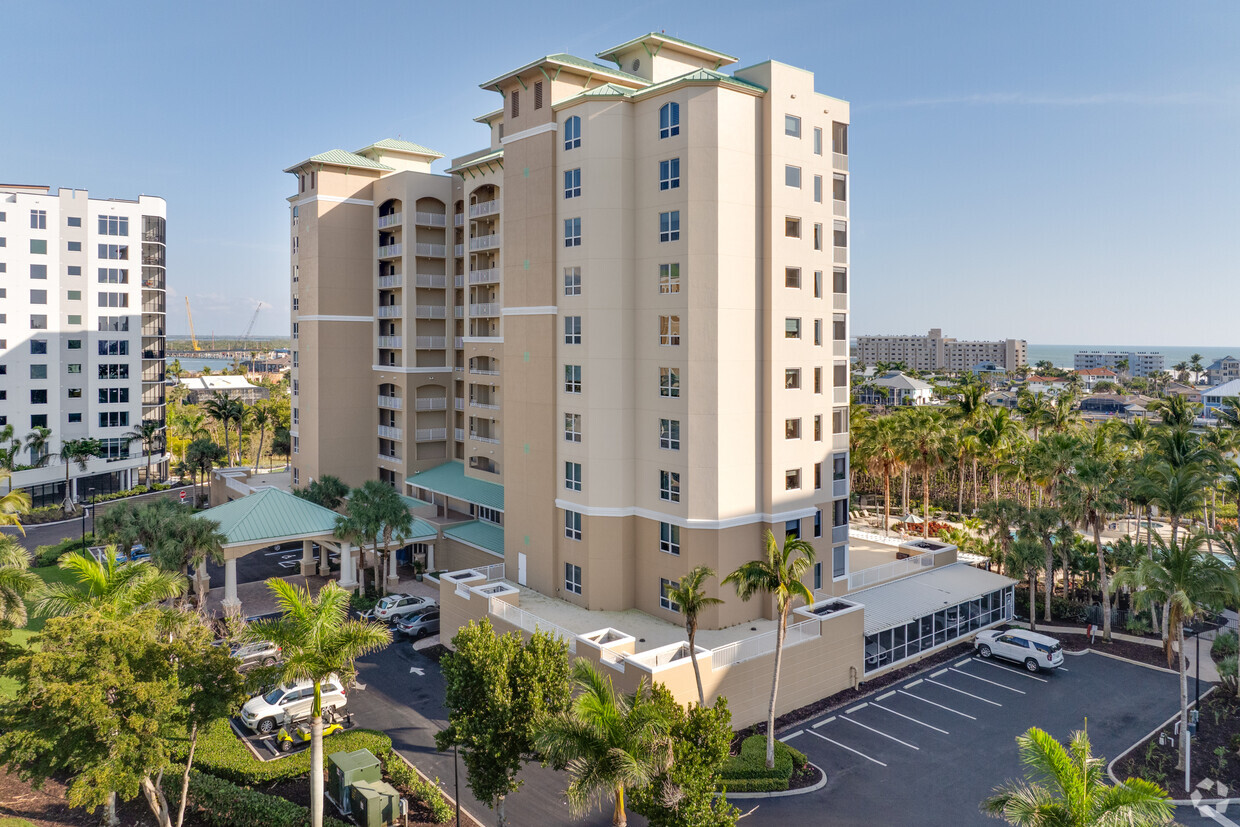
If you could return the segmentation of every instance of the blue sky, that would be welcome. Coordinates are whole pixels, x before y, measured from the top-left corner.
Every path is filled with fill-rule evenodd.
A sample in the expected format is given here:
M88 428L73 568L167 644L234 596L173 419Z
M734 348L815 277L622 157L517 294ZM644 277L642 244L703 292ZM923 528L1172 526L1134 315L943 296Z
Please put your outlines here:
M821 92L851 100L853 333L921 332L933 325L958 338L1018 337L1047 344L1240 345L1234 324L1240 257L1240 4L1232 2L809 2L629 3L592 15L586 2L567 13L563 3L81 3L42 2L0 4L0 181L85 187L106 198L158 194L169 201L169 331L186 333L182 296L191 297L198 334L240 334L259 300L258 333L285 334L288 328L287 197L293 184L282 168L328 148L356 149L380 138L400 136L456 156L483 146L487 136L471 118L498 105L477 83L544 53L564 51L586 56L647 31L660 30L737 55L745 65L771 58L813 70ZM493 46L487 32L503 32L505 45Z

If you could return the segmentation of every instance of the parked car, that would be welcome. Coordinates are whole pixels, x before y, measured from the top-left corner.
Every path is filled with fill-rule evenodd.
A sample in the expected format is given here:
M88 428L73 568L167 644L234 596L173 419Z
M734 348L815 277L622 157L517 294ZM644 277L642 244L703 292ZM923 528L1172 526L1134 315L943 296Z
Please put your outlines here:
M427 636L439 634L440 628L440 612L438 606L432 606L403 616L396 621L394 631L417 640Z
M234 644L231 648L231 653L239 662L239 669L243 671L259 666L272 666L282 660L282 651L280 647L267 641L260 641L243 644Z
M266 735L310 717L314 693L313 682L302 681L295 684L278 687L263 695L254 697L241 708L240 718L243 724L253 731ZM333 675L321 684L323 709L342 710L347 702L346 694L338 676Z
M385 597L378 601L373 611L373 618L378 621L393 622L403 616L437 605L435 601L428 598L414 596L406 594L394 594Z
M979 632L975 639L975 648L979 655L984 658L995 656L1023 664L1028 671L1036 673L1040 669L1055 669L1063 664L1064 658L1060 642L1054 638L1034 632L1018 629L1005 630L1007 631L990 630Z

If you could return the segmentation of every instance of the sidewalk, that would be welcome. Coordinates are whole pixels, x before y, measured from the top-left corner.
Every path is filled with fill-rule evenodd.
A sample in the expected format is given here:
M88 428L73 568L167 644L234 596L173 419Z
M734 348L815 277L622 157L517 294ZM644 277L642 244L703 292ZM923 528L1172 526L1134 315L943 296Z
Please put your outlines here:
M1201 680L1218 684L1220 680L1216 665L1209 655L1209 647L1213 640L1213 632L1202 634L1202 643L1203 651L1201 656L1200 671ZM1119 640L1162 648L1163 644L1161 640L1140 637L1113 631L1112 639ZM1039 622L1037 629L1038 633L1052 634L1073 634L1084 635L1085 631L1079 628L1048 625ZM1197 643L1190 640L1188 644L1191 663ZM1194 665L1190 667L1195 672L1197 667Z

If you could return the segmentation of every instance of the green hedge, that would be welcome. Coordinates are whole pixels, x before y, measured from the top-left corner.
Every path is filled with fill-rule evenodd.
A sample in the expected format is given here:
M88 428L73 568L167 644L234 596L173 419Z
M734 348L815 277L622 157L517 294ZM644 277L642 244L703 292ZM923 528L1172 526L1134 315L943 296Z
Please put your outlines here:
M384 762L385 772L394 783L409 790L412 794L426 804L438 823L445 824L453 820L455 811L448 803L439 787L435 784L426 781L408 764L393 753Z
M204 772L234 783L247 786L296 778L308 774L310 767L310 750L306 749L281 759L265 762L256 759L232 731L227 721L221 720L215 722L200 732L193 765ZM325 756L340 751L367 749L381 759L386 758L392 750L391 738L382 732L365 729L354 729L324 738Z
M148 493L169 490L175 486L160 483L156 483L151 486L139 485L133 488L121 491L103 495L98 495L89 499L89 503L97 503L115 500Z
M188 811L196 813L203 822L218 827L305 827L310 821L308 809L279 797L266 794L233 784L225 780L193 770L190 775ZM324 827L348 827L345 823L324 814ZM179 786L180 776L167 779ZM170 790L173 796L180 790Z
M1224 658L1238 654L1240 651L1240 641L1235 633L1228 630L1220 633L1216 636L1211 646L1210 654L1213 660L1219 661Z
M83 549L94 542L93 534L88 532L85 536L85 543L79 538L67 538L55 544L38 546L35 550L36 566L41 567L56 565L61 557L70 552Z
M743 740L739 756L728 756L722 768L720 786L731 792L751 792L787 790L792 774L806 766L808 759L803 753L777 740L775 744L775 759L773 768L766 768L766 736L757 733Z

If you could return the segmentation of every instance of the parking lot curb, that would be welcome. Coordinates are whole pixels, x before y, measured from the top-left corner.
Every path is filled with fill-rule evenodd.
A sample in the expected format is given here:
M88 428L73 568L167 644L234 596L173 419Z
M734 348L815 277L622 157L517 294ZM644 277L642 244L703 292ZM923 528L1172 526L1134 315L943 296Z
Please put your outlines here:
M447 793L439 783L436 783L438 779L433 780L424 773L414 764L402 754L393 746L392 753L409 767L425 782L439 789L444 798L451 806L455 807L457 803L455 799ZM484 823L467 810L462 804L460 808L461 813L466 816L476 825L482 826Z
M1164 728L1173 723L1180 717L1178 710L1175 714L1136 741L1121 753L1110 761L1107 766L1107 774L1114 784L1119 785L1121 781L1114 772L1115 765L1133 751L1141 744ZM1171 803L1176 806L1197 806L1201 805L1212 806L1232 799L1201 799L1197 801L1172 799ZM1218 687L1212 686L1202 694L1200 698L1205 698ZM1189 705L1190 709L1197 704L1195 702ZM1159 667L1148 667L1154 669L1159 669Z
M1133 660L1117 655L1099 651L1095 649L1085 649L1080 654L1085 654L1092 653L1097 655L1154 670L1178 676L1178 671Z
M816 792L826 785L828 779L825 770L809 761L810 766L814 766L821 774L821 779L812 786L793 790L764 792L736 793L726 793L728 800L739 800L770 799L794 796Z

